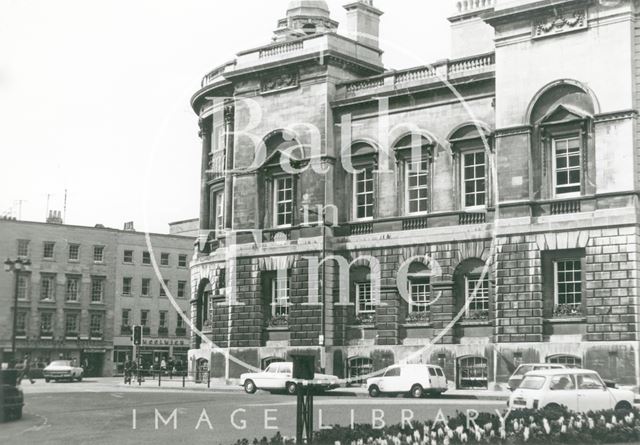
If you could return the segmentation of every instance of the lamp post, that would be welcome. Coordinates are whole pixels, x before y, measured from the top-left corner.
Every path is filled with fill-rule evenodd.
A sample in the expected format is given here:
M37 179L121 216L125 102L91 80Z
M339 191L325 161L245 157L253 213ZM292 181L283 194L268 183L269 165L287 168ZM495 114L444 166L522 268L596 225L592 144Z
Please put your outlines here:
M17 324L18 302L19 280L19 275L21 271L29 271L31 263L29 259L23 259L19 258L15 260L6 259L4 263L4 268L6 272L13 272L14 278L14 294L13 315L12 340L12 345L11 349L12 355L12 359L15 363L16 357L16 332Z
M319 346L321 346L321 364L322 372L325 372L326 336L326 312L328 309L327 299L325 293L325 282L326 278L324 261L326 257L326 228L327 224L326 219L326 214L327 206L323 206L321 211L314 210L309 208L308 196L303 197L303 207L300 209L303 214L303 223L308 226L310 226L308 219L309 214L317 215L318 219L317 222L321 227L322 231L321 234L322 238L321 263L320 292L322 299L321 330L319 337Z

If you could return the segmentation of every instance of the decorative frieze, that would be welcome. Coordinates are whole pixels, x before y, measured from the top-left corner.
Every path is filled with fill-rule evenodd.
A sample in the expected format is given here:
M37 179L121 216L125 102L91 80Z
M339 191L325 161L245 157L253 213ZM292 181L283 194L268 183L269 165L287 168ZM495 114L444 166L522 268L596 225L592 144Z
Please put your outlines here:
M292 71L290 72L281 72L272 76L266 77L261 80L261 93L266 93L289 89L297 88L299 84L299 76L297 72Z
M564 33L585 29L587 28L587 11L585 8L584 10L568 11L560 13L554 16L550 16L542 18L534 22L533 27L533 38L541 38Z

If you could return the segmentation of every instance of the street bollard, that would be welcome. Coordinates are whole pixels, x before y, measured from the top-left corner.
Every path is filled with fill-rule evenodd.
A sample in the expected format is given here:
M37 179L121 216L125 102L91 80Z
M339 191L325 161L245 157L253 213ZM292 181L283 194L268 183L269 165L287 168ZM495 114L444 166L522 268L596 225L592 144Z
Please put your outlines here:
M182 385L184 389L185 386L186 374L185 372L182 376Z
M160 388L161 384L161 372L159 372L158 375L158 385Z
M208 371L208 376L207 387L210 388L211 376L210 371Z

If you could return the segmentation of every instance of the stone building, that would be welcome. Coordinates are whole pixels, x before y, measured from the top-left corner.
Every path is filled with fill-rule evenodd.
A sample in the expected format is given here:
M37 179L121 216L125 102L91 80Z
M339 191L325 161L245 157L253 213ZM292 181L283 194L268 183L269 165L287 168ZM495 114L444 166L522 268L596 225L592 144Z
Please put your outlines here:
M639 384L638 330L639 204L638 60L637 1L602 2L586 0L458 0L451 18L452 58L407 70L385 70L378 41L381 12L370 0L347 4L347 35L341 35L324 1L293 0L269 45L238 53L235 59L208 73L192 99L202 137L200 240L197 259L192 263L192 321L206 338L193 334L189 366L210 367L215 376L235 378L248 367L261 367L300 351L315 352L321 369L350 379L401 361L438 363L458 388L486 388L505 381L519 363L550 362L591 368L623 384ZM314 265L330 257L316 274Z
M54 211L46 223L9 220L0 220L0 258L28 258L31 262L30 270L18 274L18 303L16 325L16 352L19 358L28 352L40 368L57 358L73 359L86 366L86 376L107 376L121 372L127 354L131 355L131 326L141 323L146 326L145 344L142 350L143 358L150 363L157 357L174 356L186 362L189 339L187 325L170 303L151 264L151 254L145 240L145 233L134 231L132 223L125 225L125 231L101 227L86 227L64 224L59 213ZM189 262L193 254L193 237L150 234L156 262L169 290L185 313L189 306ZM0 363L10 356L13 328L15 275L3 272L0 276L0 304L6 309L0 312Z

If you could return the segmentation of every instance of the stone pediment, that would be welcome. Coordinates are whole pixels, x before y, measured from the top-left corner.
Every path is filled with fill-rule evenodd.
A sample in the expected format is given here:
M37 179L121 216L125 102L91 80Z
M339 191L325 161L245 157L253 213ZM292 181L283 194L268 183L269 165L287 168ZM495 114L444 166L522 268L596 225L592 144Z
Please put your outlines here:
M569 123L573 123L577 121L581 121L593 117L590 114L576 107L568 105L563 105L561 104L554 108L541 118L538 123L540 125L547 125Z

